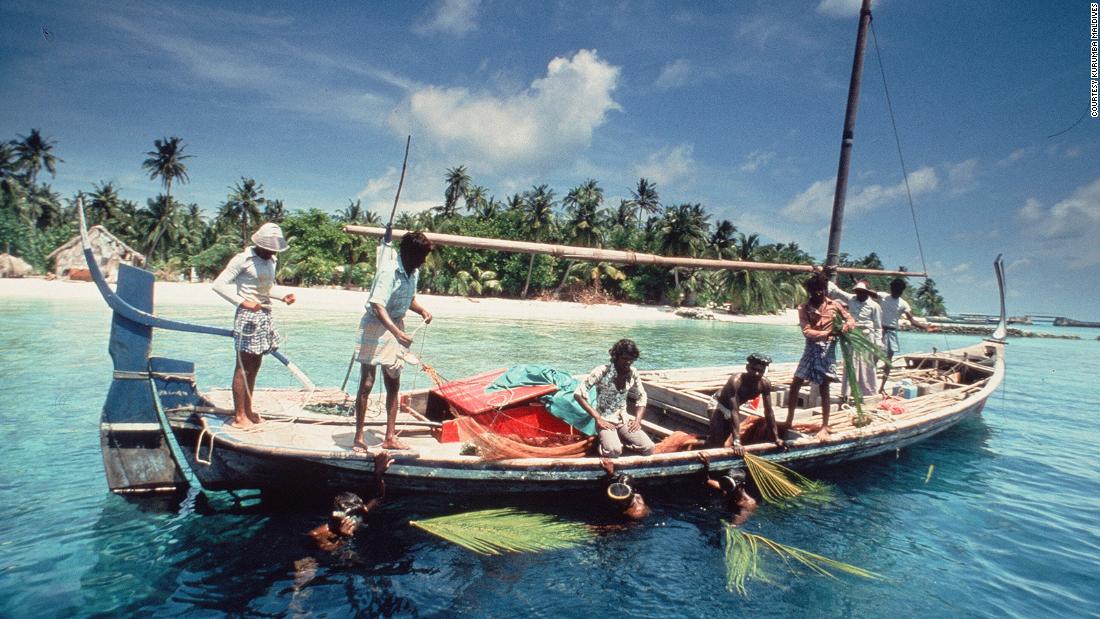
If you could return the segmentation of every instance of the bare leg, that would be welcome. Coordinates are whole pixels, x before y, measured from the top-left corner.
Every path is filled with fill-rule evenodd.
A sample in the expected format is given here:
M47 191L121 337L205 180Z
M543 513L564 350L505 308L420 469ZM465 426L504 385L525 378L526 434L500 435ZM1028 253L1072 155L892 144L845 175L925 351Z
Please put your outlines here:
M232 391L234 403L234 419L233 424L238 427L245 428L262 421L260 417L252 411L252 393L254 389L256 376L262 361L262 356L243 352L238 352L236 365L232 382Z
M361 364L361 372L355 404L356 426L353 444L354 451L368 452L368 447L363 438L365 417L369 396L373 388L376 373L374 365Z
M819 440L823 440L829 436L831 432L828 426L830 414L830 382L826 379L819 387L819 393L821 401L822 415L822 423L821 428L817 436Z
M790 428L793 422L798 395L800 389L805 381L802 378L796 377L792 381L788 397L787 409L788 409L787 419L783 425L787 428Z
M383 379L386 392L386 406L387 422L385 439L381 446L386 449L409 449L409 446L399 441L396 436L395 426L398 409L398 403L400 387L400 375L392 376L383 371Z

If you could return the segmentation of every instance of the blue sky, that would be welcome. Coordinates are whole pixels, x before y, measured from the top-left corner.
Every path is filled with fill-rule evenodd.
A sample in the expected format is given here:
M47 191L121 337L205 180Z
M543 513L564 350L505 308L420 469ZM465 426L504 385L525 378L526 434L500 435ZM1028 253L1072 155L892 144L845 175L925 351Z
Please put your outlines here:
M406 133L414 137L401 209L417 210L441 203L445 169L461 164L498 199L546 182L561 195L590 177L598 180L612 206L644 176L656 182L663 203L700 202L713 214L769 241L794 242L823 259L856 26L858 1L768 2L526 2L482 1L281 3L277 2L2 2L0 6L0 137L9 140L39 127L64 160L52 185L65 196L110 180L140 204L161 190L139 167L155 138L178 135L186 142L191 183L174 188L174 195L213 213L240 176L254 177L291 209L316 207L335 212L357 197L372 209L388 212L397 184ZM1002 252L1009 267L1009 313L1051 313L1100 321L1095 272L1100 263L1100 121L1089 116L1089 2L906 2L883 0L872 8L928 268L952 311L995 311L991 261ZM922 270L873 40L869 45L854 150L842 249L856 257L876 250L887 266Z

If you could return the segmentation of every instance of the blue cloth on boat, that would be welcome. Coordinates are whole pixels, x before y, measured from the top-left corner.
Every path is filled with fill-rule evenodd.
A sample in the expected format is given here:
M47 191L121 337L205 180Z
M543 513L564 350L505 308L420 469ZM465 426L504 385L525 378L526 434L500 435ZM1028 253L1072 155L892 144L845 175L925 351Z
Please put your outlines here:
M555 385L559 388L555 394L543 396L540 400L551 414L588 436L594 436L596 432L595 420L575 401L574 392L580 382L567 372L546 366L535 364L524 364L511 367L486 388L486 392L501 390L514 387L536 385ZM588 399L590 403L596 401L596 393L594 388L589 390Z

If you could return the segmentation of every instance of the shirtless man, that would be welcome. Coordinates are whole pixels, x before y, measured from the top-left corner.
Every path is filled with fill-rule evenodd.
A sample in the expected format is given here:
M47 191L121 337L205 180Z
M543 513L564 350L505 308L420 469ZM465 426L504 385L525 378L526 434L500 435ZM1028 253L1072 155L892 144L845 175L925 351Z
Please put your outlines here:
M758 396L763 400L766 423L777 446L784 447L784 441L780 438L770 397L772 386L770 382L764 375L771 360L768 356L753 352L747 357L746 372L731 375L721 391L713 399L709 408L710 418L710 432L706 444L706 448L723 447L732 447L737 456L745 454L740 439L740 407Z
M731 512L733 516L731 524L736 527L745 523L757 509L758 503L746 490L746 480L744 470L732 470L720 475L711 473L709 459L705 453L699 453L698 457L703 464L704 478L704 483L709 489L720 493L724 504Z
M385 484L382 477L394 461L387 452L381 451L374 456L375 474L375 495L365 505L358 495L348 492L341 493L334 498L332 514L328 522L313 529L309 534L320 549L330 552L336 551L348 540L354 536L364 517L381 503L385 496Z

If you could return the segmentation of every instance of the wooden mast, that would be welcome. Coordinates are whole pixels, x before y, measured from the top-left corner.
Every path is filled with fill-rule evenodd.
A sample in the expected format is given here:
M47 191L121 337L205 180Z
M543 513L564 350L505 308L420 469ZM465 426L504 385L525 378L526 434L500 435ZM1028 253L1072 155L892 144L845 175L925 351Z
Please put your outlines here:
M544 254L566 259L588 261L599 261L623 264L648 265L713 269L771 271L780 272L812 272L813 266L806 264L783 264L664 256L628 251L560 245L425 232L428 239L438 245L533 254ZM840 268L839 272L857 275L870 275L924 277L924 273L856 268ZM346 233L381 238L387 233L384 228L349 225L344 227ZM394 239L403 237L407 230L391 230Z
M851 75L841 146L826 260L826 266L837 266L839 259L847 184L860 91L867 30L871 20L870 0L862 0L858 30Z

